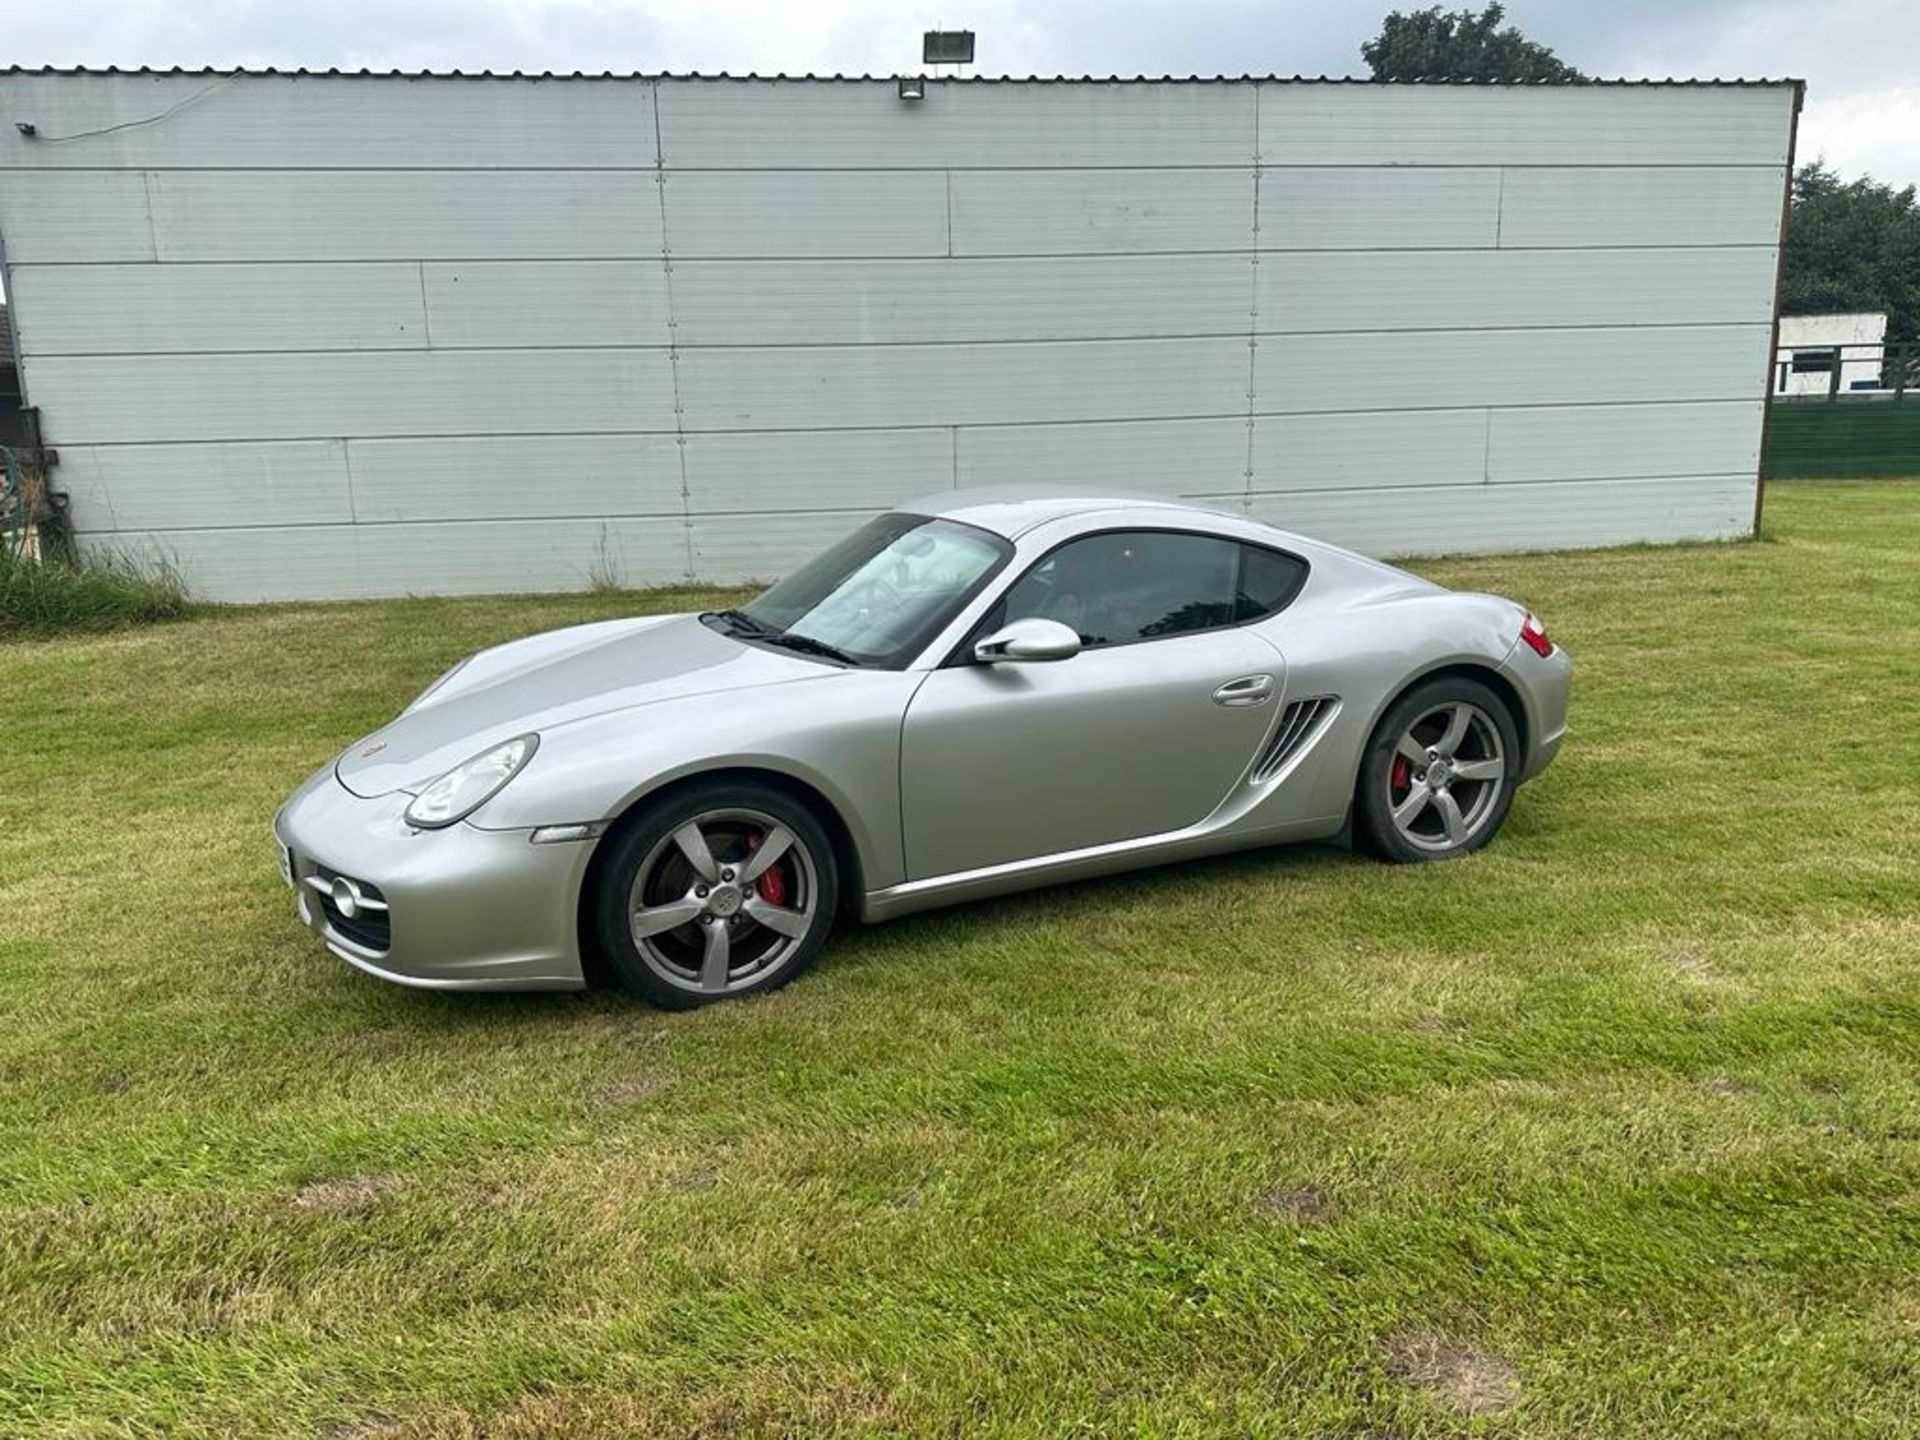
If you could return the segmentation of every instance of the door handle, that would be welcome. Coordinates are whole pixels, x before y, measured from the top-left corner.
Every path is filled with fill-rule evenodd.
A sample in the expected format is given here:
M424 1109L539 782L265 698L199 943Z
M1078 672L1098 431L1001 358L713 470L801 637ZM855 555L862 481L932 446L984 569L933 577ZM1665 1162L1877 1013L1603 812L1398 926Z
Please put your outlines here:
M1274 682L1272 675L1259 674L1240 677L1220 685L1213 693L1213 700L1222 706L1233 707L1250 707L1265 703L1273 694Z

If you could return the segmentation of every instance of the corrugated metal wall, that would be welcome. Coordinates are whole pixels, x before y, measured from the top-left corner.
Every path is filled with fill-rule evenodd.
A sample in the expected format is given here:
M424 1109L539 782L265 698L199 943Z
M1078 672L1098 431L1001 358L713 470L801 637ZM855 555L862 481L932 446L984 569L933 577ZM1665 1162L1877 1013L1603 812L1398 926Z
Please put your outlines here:
M28 385L87 538L165 548L206 596L237 598L576 587L609 561L629 583L771 576L875 508L951 485L1122 486L1199 496L1381 554L1742 534L1752 512L1793 94L1788 85L1497 89L1262 82L933 84L912 104L888 82L29 74L0 76L0 224Z

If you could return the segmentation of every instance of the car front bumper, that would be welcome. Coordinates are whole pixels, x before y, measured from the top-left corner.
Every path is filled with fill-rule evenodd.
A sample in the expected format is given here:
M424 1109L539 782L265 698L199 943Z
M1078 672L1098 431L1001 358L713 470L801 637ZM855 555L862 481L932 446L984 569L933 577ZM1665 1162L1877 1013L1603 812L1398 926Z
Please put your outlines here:
M339 783L330 764L315 774L287 801L273 821L283 873L294 888L299 916L341 960L382 979L425 989L566 990L584 987L577 928L578 896L593 845L586 841L535 845L528 830L486 830L464 822L439 830L416 830L402 818L412 796L402 792L371 799L358 797Z

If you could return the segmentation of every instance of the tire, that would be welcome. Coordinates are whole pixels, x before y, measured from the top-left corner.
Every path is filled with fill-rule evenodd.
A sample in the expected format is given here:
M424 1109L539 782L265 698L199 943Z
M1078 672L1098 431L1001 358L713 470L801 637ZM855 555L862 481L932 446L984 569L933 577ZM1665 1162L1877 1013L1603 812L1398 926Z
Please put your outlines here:
M810 808L781 789L750 782L719 780L690 784L653 803L615 834L592 899L593 931L608 964L624 987L661 1008L682 1010L774 990L804 971L825 942L838 907L839 877L830 836ZM765 848L775 851L770 861L756 858Z
M1391 863L1417 863L1456 858L1483 847L1499 831L1511 806L1522 762L1517 727L1506 703L1487 685L1461 675L1444 675L1415 685L1391 705L1380 721L1362 757L1355 793L1355 834L1368 851Z

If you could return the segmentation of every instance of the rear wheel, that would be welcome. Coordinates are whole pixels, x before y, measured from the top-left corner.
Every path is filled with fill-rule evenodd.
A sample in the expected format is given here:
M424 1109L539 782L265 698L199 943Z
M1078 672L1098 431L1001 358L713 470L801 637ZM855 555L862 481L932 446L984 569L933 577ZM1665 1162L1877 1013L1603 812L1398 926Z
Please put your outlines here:
M810 809L775 787L720 781L689 786L651 807L617 839L595 896L596 931L604 953L624 986L663 1008L684 1009L776 988L804 970L828 936L838 899L838 878L830 839Z
M1517 729L1506 705L1487 685L1462 676L1442 676L1415 686L1387 711L1363 755L1356 797L1357 830L1369 848L1383 859L1403 863L1450 858L1476 850L1493 838L1504 821L1517 786L1520 759Z

